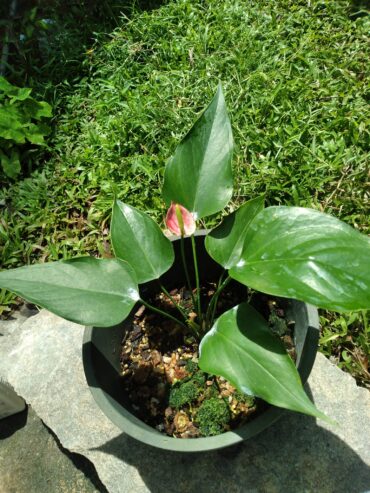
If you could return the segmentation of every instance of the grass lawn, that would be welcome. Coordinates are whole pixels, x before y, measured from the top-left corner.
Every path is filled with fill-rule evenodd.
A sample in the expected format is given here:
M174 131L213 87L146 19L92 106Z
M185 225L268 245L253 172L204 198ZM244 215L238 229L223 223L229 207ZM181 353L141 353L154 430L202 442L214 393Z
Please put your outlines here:
M220 79L223 84L236 142L234 161L236 192L232 205L264 193L268 205L280 204L312 207L332 214L369 235L369 152L370 120L369 91L370 19L361 5L351 1L241 0L173 0L147 11L137 9L128 16L122 16L115 31L99 38L99 42L81 51L81 77L55 85L35 83L36 92L50 99L56 109L53 134L37 171L19 182L6 184L0 192L0 265L5 268L32 262L65 258L84 253L105 255L108 250L110 210L114 194L124 201L147 211L161 222L165 212L160 192L165 163L179 140L211 98ZM322 349L365 384L370 385L368 367L370 324L368 312L339 316L322 311L323 332ZM15 298L4 292L0 296L0 303L5 310ZM218 216L208 220L207 227L216 224Z

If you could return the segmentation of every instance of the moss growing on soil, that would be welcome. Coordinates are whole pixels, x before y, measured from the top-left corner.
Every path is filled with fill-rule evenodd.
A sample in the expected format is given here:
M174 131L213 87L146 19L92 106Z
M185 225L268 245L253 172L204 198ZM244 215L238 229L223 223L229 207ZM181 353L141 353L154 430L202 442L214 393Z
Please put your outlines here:
M234 394L234 398L239 402L245 404L249 407L253 407L255 403L255 397L247 394L245 394L239 391L236 391Z
M170 391L169 400L169 405L174 408L178 409L187 404L189 404L196 399L199 393L199 389L192 380L187 382L175 384Z
M198 387L199 387L203 388L206 381L206 374L200 370L198 365L195 361L191 360L188 360L185 367L186 371L190 374L190 380ZM189 377L185 380L188 381Z
M204 401L200 407L196 418L200 431L203 436L210 436L217 435L223 432L226 424L230 421L231 417L229 407L223 399L215 398L211 398L211 399Z
M272 331L279 336L286 334L288 329L286 321L284 318L280 317L274 312L272 312L269 317L269 325Z
M185 368L187 372L191 374L197 371L198 369L198 364L194 361L190 359L186 362Z
M204 385L206 381L206 376L203 372L199 370L197 363L189 359L185 367L190 376L174 384L170 391L169 398L169 405L174 408L178 409L185 405L189 404L195 400L204 389Z
M206 381L206 377L204 373L202 371L199 371L195 372L191 379L192 382L198 387L203 387Z
M265 409L263 402L239 391L225 378L203 372L198 366L199 348L195 339L182 332L176 332L176 340L169 343L169 326L167 320L142 310L138 312L132 327L122 345L121 362L123 390L129 398L136 416L157 430L170 436L185 439L217 435L237 428L258 415ZM239 290L225 292L220 299L223 309L228 309L246 298ZM267 317L272 311L280 319L285 315L284 308L279 305L275 299L263 298L261 302L261 311L265 310ZM157 295L149 302L162 309L170 309L171 305L165 297ZM288 350L293 343L291 335L285 334L282 339ZM210 297L215 287L212 282L204 287L205 295ZM176 293L184 303L188 301L184 296L185 290L179 288Z

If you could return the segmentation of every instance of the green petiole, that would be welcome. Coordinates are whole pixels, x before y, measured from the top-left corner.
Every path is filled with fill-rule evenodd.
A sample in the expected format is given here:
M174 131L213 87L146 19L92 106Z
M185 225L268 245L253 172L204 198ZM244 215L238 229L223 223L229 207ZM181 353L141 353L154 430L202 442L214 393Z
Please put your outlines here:
M211 328L213 324L219 296L223 290L229 283L232 279L229 275L219 286L213 296L210 303L209 308L209 314L207 311L207 314L209 318L208 323L209 321L208 327Z
M185 311L174 299L171 295L162 284L158 281L160 288L167 298L169 298L172 303L177 309L180 312L184 319L184 321L186 321L188 317Z
M200 290L199 275L197 259L196 250L195 239L193 234L191 238L193 257L196 282L197 300L197 307L199 320L199 324L202 331L203 326L202 319L201 303L200 298Z
M165 312L160 309L153 306L144 300L140 298L140 302L145 306L151 310L168 318L182 326L182 327L186 329L188 328L186 324L175 317Z

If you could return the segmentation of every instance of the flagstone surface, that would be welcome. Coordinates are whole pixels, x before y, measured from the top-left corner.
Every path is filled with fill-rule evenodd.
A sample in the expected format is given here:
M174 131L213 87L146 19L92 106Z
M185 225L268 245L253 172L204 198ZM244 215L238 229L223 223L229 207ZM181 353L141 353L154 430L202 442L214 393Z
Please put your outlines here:
M34 316L13 322L0 322L0 377L12 385L56 436L65 449L82 455L93 463L101 481L109 492L116 493L136 492L195 493L221 492L280 493L318 492L323 493L362 493L370 491L370 394L366 389L357 387L354 379L340 370L319 353L310 377L308 391L319 408L338 422L338 426L333 426L306 416L288 413L277 423L257 437L237 447L211 453L193 454L170 453L143 445L123 433L104 415L93 399L85 380L81 355L83 327L64 320L44 310ZM35 455L41 445L35 444ZM0 445L0 473L2 459ZM0 488L0 493L11 493Z

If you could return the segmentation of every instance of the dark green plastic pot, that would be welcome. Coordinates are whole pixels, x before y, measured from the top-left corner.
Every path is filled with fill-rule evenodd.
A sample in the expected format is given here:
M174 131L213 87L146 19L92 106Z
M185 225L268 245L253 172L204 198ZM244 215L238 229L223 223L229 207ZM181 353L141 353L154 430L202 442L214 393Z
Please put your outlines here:
M124 432L143 443L167 450L183 452L196 452L214 450L234 445L259 433L279 419L284 414L284 410L270 405L266 410L255 418L238 429L213 437L190 439L180 439L166 436L138 419L131 411L130 402L124 393L119 374L120 370L120 345L125 331L129 329L135 308L128 318L119 325L109 328L86 327L84 335L83 352L83 362L87 381L96 402L111 421ZM316 356L319 334L318 311L312 306L293 300L286 300L289 317L295 321L294 335L297 355L297 365L302 381L305 383L311 371ZM199 231L196 236L198 259L200 270L200 278L204 280L217 280L222 268L210 258L204 248L205 231ZM168 289L184 285L182 264L180 258L180 240L174 240L175 260L173 267L160 279ZM144 297L154 291L155 283L147 283L141 287L141 295ZM193 266L192 261L190 240L186 238L186 254L189 259L189 266ZM241 284L239 289L245 289Z

